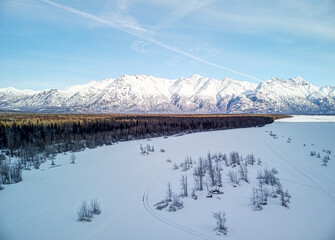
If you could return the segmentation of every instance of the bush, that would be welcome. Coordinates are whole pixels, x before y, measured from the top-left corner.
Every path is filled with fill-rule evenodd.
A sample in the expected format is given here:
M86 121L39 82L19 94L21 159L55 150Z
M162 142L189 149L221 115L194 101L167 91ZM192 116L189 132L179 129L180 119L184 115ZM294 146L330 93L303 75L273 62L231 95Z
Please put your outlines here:
M182 201L180 201L179 197L176 195L174 195L173 198L173 200L170 206L169 207L168 211L171 212L176 212L177 210L181 210L184 206Z
M101 209L100 204L96 199L92 200L91 199L90 205L88 205L86 200L82 202L82 203L77 212L77 213L78 216L77 221L84 222L91 222L94 214L97 215L98 215L101 213Z
M91 214L95 214L97 215L101 214L101 210L100 203L95 199L93 200L91 200L90 207L90 211L93 213Z
M229 171L227 175L230 182L231 184L232 182L233 186L237 186L239 183L239 179L236 173L237 172L231 171Z
M86 201L87 200L83 201L77 212L78 216L77 221L84 222L90 222L93 217L93 215Z
M21 163L18 161L12 163L11 164L9 160L4 160L0 162L1 163L0 168L0 174L1 180L3 184L10 184L17 183L21 181L22 181L22 171L23 169Z

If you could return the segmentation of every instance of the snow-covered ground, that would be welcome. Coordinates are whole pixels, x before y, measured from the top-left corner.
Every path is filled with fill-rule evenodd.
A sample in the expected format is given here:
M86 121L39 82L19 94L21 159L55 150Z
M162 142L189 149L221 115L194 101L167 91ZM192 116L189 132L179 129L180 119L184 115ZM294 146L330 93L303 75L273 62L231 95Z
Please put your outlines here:
M220 210L225 211L229 233L226 239L279 239L328 240L335 239L335 116L297 116L292 118L280 120L264 127L199 133L175 137L131 141L76 153L76 164L70 164L69 155L59 155L56 160L58 167L50 168L50 163L43 164L40 170L25 171L23 182L5 186L5 190L0 191L0 239L8 240L41 239L75 239L79 240L96 239L220 239L213 230L215 223L212 212ZM225 176L229 168L224 168L223 195L210 199L206 198L207 191L197 192L199 199L183 198L184 208L174 213L156 210L153 205L164 198L167 184L170 180L173 191L180 193L179 179L183 173L181 169L172 170L173 163L181 163L187 155L197 160L200 156L206 157L208 152L229 154L232 150L244 155L251 153L262 160L262 166L248 166L250 183L241 182L240 186L233 188ZM257 171L266 167L277 169L284 190L288 189L292 197L289 209L282 207L278 199L271 199L262 211L253 211L250 202L253 186L257 186ZM88 223L77 222L77 210L83 200L97 199L101 203L102 213ZM140 154L140 144L145 145L149 144L155 146L155 152L144 156ZM324 155L323 149L331 150L330 159L327 167L321 166ZM311 150L321 154L321 158L310 157ZM193 184L192 168L188 173L190 184ZM270 131L278 136L277 140L270 136ZM161 147L165 149L164 153L160 152ZM291 137L291 143L286 142ZM166 162L171 159L172 163Z

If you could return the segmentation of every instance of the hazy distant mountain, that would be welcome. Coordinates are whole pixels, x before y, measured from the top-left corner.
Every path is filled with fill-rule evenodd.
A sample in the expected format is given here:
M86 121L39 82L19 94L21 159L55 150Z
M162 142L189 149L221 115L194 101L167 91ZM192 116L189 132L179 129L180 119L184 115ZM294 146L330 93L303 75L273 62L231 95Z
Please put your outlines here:
M174 80L163 79L145 75L138 75L132 76L124 75L117 79L106 79L102 81L93 81L86 84L74 86L60 90L52 89L43 91L19 90L12 87L0 89L0 110L14 110L34 112L73 112L80 113L139 112L200 113L286 113L335 114L335 86L316 87L299 77L287 79L288 80L274 78L258 84L247 82L242 82L227 78L219 80L194 75L189 78L181 78Z

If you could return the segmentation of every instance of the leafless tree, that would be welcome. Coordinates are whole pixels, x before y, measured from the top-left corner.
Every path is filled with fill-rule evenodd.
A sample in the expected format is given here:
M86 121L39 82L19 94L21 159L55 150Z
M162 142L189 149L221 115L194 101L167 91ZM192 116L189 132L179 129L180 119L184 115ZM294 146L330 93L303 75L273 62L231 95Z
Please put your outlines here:
M220 164L218 161L216 164L215 170L216 182L217 186L222 186L222 177Z
M198 197L197 196L195 192L195 188L193 188L191 197L195 200L197 200Z
M216 185L215 176L215 170L212 163L212 159L210 153L208 153L207 158L208 174L210 179L211 185L212 187Z
M96 214L97 215L101 214L101 208L100 203L96 200L98 199L92 199L90 203L90 212L91 210L92 214Z
M258 189L257 188L253 188L253 194L251 200L251 205L253 205L253 210L258 211L262 210L264 208L261 205L261 197Z
M244 166L240 165L239 173L240 175L240 179L241 179L248 183L249 182L248 177L248 171L246 166Z
M213 212L213 216L216 222L216 227L213 229L219 234L227 235L228 233L228 229L226 225L226 221L225 212L224 212L218 211L220 212Z
M143 155L147 153L146 148L143 147L141 143L140 146L141 154Z
M172 193L173 195L172 191L171 184L169 181L167 185L166 197L166 201L167 201L171 202L172 200Z
M206 170L204 164L204 160L201 158L199 158L198 164L194 170L194 174L196 181L199 185L198 186L198 190L203 190L203 178L205 175L206 174Z
M83 201L77 212L78 217L77 218L78 221L82 221L89 222L92 220L93 215L86 201L87 200Z
M230 155L230 165L234 166L239 165L240 165L240 157L238 152L231 152Z
M256 160L253 154L248 154L246 157L246 162L251 165L254 165L256 161Z
M180 181L180 182L182 189L182 196L184 197L188 197L188 188L187 177L186 175L182 175Z
M73 153L70 155L70 163L73 164L75 163L76 157Z
M230 170L227 175L229 180L233 185L237 185L239 184L239 180L235 171Z

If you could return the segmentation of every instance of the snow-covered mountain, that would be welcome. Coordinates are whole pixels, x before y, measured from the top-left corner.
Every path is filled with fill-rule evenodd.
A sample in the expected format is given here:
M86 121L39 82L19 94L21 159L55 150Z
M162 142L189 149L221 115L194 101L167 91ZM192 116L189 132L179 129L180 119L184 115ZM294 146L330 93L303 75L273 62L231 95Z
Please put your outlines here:
M285 79L274 78L258 84L226 78L222 80L211 79L198 75L194 75L188 78L182 77L175 80L163 79L145 75L123 75L117 79L107 79L100 81L94 81L81 85L77 85L60 90L50 89L42 91L20 90L11 87L0 89L0 110L16 110L34 112L72 112L76 113L139 112L200 113L286 113L335 114L335 86L316 87L300 77Z

